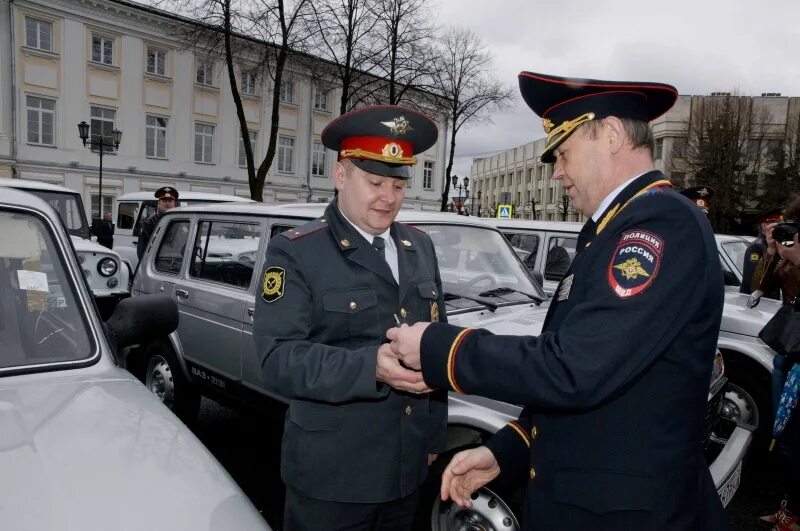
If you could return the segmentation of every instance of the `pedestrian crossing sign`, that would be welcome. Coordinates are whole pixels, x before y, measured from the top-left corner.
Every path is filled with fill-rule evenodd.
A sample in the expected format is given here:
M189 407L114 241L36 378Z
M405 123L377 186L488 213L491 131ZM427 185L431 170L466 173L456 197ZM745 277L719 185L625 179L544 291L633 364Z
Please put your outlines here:
M513 216L513 205L509 204L502 204L498 205L497 212L497 219L511 219Z

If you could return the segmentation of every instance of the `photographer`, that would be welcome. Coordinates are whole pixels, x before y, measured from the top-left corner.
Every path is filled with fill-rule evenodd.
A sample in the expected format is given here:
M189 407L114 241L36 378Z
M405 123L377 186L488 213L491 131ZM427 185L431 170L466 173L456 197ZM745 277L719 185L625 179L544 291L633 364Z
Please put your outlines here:
M798 243L797 224L789 222L771 224L766 230L767 251L759 262L754 275L754 283L761 292L779 288L781 292L783 304L792 304L800 292L800 243ZM800 500L797 484L800 473L800 456L797 449L800 444L800 429L798 415L789 412L789 421L778 440L779 460L782 461L776 469L787 493L786 499L776 513L759 518L761 525L772 526L779 531L800 531L800 524L796 515L791 513L792 504L796 514ZM775 416L781 397L786 394L786 387L787 377L795 364L784 356L776 355L773 362L772 384L773 416ZM786 211L786 220L800 220L800 198L793 201ZM795 384L793 393L797 393Z

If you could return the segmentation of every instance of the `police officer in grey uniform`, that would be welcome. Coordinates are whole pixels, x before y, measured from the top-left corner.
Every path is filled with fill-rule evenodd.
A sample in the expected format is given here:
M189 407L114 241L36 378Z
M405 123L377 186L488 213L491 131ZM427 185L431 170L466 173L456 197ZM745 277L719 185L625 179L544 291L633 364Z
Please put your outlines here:
M157 212L143 221L137 243L137 256L140 261L146 249L153 232L163 214L168 210L176 206L179 196L178 191L171 187L167 186L158 189L154 194L158 201L157 206Z
M425 151L436 142L437 128L429 118L415 111L392 105L360 109L337 118L322 133L323 144L340 155L333 174L338 195L328 206L323 217L274 237L269 243L255 315L255 335L266 388L289 399L282 449L282 477L287 486L284 528L291 531L376 530L408 530L412 523L420 486L433 459L444 450L447 415L446 391L428 392L419 372L405 369L391 351L384 332L396 324L446 320L441 284L434 246L424 231L393 221L401 206L416 154ZM384 382L393 379L394 389Z

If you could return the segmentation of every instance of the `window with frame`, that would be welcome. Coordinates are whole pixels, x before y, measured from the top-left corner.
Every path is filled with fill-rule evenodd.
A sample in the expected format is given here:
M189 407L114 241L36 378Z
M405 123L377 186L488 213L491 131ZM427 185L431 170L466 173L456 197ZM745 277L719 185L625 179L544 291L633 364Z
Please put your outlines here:
M164 231L155 259L154 264L155 269L161 272L174 275L179 274L182 267L184 253L188 239L189 231L189 220L178 220L170 223Z
M256 72L250 71L242 71L241 76L240 89L242 93L250 95L256 95L256 87L257 77Z
M198 225L191 265L189 271L192 277L221 283L243 289L248 289L252 279L259 246L261 231L259 225L253 223L218 221L202 221Z
M521 233L503 231L503 234L512 246L514 251L520 258L529 270L535 271L536 261L540 239L538 234Z
M314 110L324 111L328 111L328 92L315 87L314 106Z
M116 109L96 106L90 106L90 135L93 143L98 143L102 140L106 142L110 142L112 137L112 133L115 128ZM95 147L92 151L96 151Z
M314 141L312 155L312 176L322 177L326 176L326 154L324 145L319 141Z
M294 82L291 80L286 80L281 82L280 89L280 93L279 98L282 103L294 103Z
M244 140L241 133L239 138L238 155L238 163L240 167L247 167L246 157L246 153L244 147ZM249 131L250 143L253 154L254 161L256 158L256 148L258 132L256 131Z
M146 118L146 157L166 159L166 140L168 119L164 117L149 115Z
M116 228L121 229L132 229L138 213L139 207L139 202L120 202L118 205L118 212Z
M167 74L166 66L167 58L167 52L164 50L151 47L147 47L147 62L146 69L147 73L162 76L166 76Z
M195 154L194 158L195 162L208 163L213 163L213 149L214 125L199 123L195 123Z
M654 153L654 160L658 160L662 158L663 154L663 148L664 140L663 138L659 138L655 140Z
M214 86L214 63L209 60L200 60L197 62L196 77L196 83L207 86Z
M294 138L286 136L279 136L278 141L278 171L285 173L293 173L293 156L295 140Z
M108 65L114 65L113 55L114 38L96 34L92 34L91 58L92 62Z
M27 47L49 52L53 51L53 24L50 22L25 16L25 44Z
M102 218L104 214L113 212L113 203L116 196L103 194L102 199L102 208L100 208L100 196L97 194L91 194L90 200L91 206L91 219L97 219ZM102 215L99 213L102 209Z
M569 237L553 237L549 239L548 253L546 259L544 275L544 279L559 281L564 275L568 269L576 253L577 238ZM554 213L550 219L556 219Z
M27 118L27 143L34 144L51 146L55 145L54 128L55 116L55 101L35 96L26 96Z
M434 168L435 166L433 161L424 161L423 168L423 189L428 190L433 190L433 180Z

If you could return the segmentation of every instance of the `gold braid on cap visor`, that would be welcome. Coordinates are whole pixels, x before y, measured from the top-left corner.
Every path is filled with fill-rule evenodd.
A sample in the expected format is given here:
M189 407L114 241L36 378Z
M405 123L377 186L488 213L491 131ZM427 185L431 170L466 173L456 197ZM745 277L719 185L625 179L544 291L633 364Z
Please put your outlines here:
M558 126L554 128L552 121L546 118L542 119L544 130L547 134L547 139L545 151L550 149L575 130L579 126L595 118L595 113L591 112L579 116L572 120L568 120L563 122Z
M394 164L416 164L417 160L415 157L404 157L402 148L397 143L390 143L385 145L381 154L359 148L340 150L340 158L352 158L372 160Z

